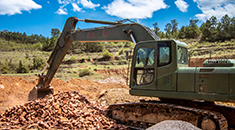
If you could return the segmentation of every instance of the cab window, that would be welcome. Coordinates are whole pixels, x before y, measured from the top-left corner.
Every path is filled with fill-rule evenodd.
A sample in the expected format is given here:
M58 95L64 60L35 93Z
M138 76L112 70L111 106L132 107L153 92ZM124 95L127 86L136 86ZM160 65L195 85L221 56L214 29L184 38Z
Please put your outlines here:
M138 86L139 85L143 85L152 83L154 79L154 72L155 56L155 49L153 48L139 48L137 52L135 67L134 72L134 78Z
M188 64L188 57L187 52L188 54L187 49L187 48L182 47L178 46L178 51L177 55L178 59L178 63L183 64Z
M136 67L140 67L153 66L154 64L154 57L155 49L153 48L140 48L139 50L138 48L137 56Z
M158 66L163 66L169 64L171 61L171 42L159 42L158 45Z

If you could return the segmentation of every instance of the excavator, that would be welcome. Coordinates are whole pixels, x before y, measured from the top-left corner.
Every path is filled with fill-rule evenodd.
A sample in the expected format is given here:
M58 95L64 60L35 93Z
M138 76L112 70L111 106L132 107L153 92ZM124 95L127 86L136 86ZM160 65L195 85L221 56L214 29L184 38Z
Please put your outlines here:
M129 41L135 43L132 59L130 75L129 92L131 95L138 96L157 97L161 100L141 100L140 102L132 103L111 104L106 111L107 116L116 120L122 124L139 128L147 128L155 124L165 120L180 120L188 122L202 129L217 130L224 130L230 128L235 128L235 108L214 103L215 101L226 102L233 102L235 99L235 61L230 59L209 59L204 62L202 67L188 67L189 62L188 47L186 43L174 39L162 40L150 29L138 23L133 22L128 19L114 22L87 19L83 20L76 17L69 17L66 22L62 32L49 58L45 67L39 77L38 84L29 92L28 100L35 100L39 98L44 98L46 95L53 94L53 87L49 85L53 78L63 59L70 47L73 41L86 42L111 42ZM92 28L77 30L74 29L78 21L81 22L105 24L109 26L103 26ZM46 74L43 73L47 70Z

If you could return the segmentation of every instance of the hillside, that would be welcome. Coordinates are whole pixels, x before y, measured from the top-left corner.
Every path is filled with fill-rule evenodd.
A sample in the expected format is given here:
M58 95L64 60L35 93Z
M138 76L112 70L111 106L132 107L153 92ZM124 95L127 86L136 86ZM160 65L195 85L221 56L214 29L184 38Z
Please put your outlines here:
M129 62L126 58L126 51L131 51L134 46L133 44L124 42L118 43L86 43L88 44L75 43L70 49L63 61L55 76L57 78L65 80L69 80L72 78L79 78L84 77L78 74L84 71L88 71L88 75L92 75L91 78L97 79L104 78L95 72L99 70L108 69L120 69L127 68ZM7 48L10 46L12 47L14 51L1 51L0 60L0 73L4 74L13 74L23 72L27 73L36 74L40 72L43 68L47 59L49 58L51 52L41 51L36 48L24 48L20 43L10 42L10 45L4 46ZM203 48L204 49L211 49L212 54L210 55L215 58L235 59L235 40L233 39L229 41L221 42L201 42L197 39L179 39L186 43L189 47L189 52L191 52L195 49ZM210 50L203 50L201 51L195 51L191 56L191 58L209 58L210 54ZM8 41L0 38L0 42L6 44ZM19 69L20 65L21 61L21 69Z
M190 53L191 52L196 49L211 49L212 53L211 52L211 57L218 57L228 59L235 59L235 40L233 39L229 41L221 42L204 42L200 43L198 39L191 39L189 40L183 39L179 41L181 41L186 42L189 48ZM210 56L210 52L209 50L206 50L202 51L195 52L192 54L192 58L203 58L208 57Z

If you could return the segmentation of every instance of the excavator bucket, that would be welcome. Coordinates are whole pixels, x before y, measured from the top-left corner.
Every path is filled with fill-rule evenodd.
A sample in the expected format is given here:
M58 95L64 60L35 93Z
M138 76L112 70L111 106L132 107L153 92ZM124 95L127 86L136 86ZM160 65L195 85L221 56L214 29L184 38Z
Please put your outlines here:
M53 87L44 88L40 88L36 86L36 87L33 88L30 92L28 96L28 101L33 101L37 99L42 99L48 95L55 93L54 92L54 91Z

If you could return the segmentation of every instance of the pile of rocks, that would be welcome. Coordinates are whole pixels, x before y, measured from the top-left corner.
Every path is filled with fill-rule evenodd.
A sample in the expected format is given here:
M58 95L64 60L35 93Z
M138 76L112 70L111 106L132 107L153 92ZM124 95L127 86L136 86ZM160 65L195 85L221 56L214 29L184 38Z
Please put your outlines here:
M88 99L84 96L77 92L71 91L66 92L60 92L54 95L48 96L41 100L37 100L33 102L29 102L21 106L16 106L8 110L0 115L0 128L13 129L71 129L125 129L125 126L119 125L115 123L115 120L110 119L106 117L104 112L101 106L95 102Z

